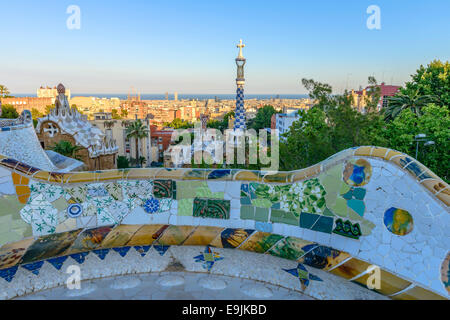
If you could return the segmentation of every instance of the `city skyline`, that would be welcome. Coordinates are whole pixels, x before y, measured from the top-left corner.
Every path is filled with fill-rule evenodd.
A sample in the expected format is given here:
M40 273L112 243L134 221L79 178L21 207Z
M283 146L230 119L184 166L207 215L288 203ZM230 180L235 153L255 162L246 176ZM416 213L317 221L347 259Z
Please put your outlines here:
M62 81L75 94L127 94L132 86L142 94L177 92L181 94L234 94L236 44L241 37L246 44L246 94L306 94L301 84L301 78L312 78L332 85L335 92L367 86L367 76L374 75L380 83L403 85L421 64L425 65L435 59L448 60L450 49L449 21L446 14L450 9L448 1L434 0L431 4L406 1L376 1L348 1L344 4L328 1L315 4L304 1L285 1L281 4L269 2L262 4L256 1L217 3L198 1L191 3L176 1L170 3L133 1L125 5L118 2L96 3L81 1L40 2L39 7L30 1L13 2L2 8L3 16L0 22L0 35L6 45L0 63L0 82L8 87L12 93L33 93L41 85L55 86ZM71 31L66 27L67 7L72 4L79 5L81 12L81 29ZM381 30L369 30L365 24L369 15L365 10L372 4L379 5L381 12Z

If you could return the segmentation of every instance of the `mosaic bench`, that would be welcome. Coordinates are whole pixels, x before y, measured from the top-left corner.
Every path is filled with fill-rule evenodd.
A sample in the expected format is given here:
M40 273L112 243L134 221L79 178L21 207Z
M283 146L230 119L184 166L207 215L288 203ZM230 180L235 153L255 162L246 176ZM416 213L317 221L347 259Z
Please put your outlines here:
M19 267L38 277L40 268L47 262L58 269L69 257L81 264L89 253L103 258L112 250L125 257L131 248L144 255L152 248L163 254L170 246L201 246L205 249L197 258L209 272L219 258L213 248L238 249L292 260L299 264L296 269L279 269L298 277L304 291L315 277L308 267L322 270L355 283L366 285L371 264L381 268L381 287L373 290L394 299L449 299L450 219L449 213L450 190L447 184L424 166L409 156L390 149L366 146L343 151L316 165L302 170L274 173L257 171L218 169L132 169L70 173L45 172L0 155L0 287L13 285Z

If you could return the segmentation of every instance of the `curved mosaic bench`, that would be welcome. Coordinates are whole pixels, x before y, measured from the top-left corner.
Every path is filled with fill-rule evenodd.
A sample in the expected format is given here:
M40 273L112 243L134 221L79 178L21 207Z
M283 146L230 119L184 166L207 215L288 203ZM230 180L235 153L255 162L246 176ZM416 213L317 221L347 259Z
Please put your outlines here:
M381 288L374 291L395 299L448 299L450 287L449 277L450 217L448 213L450 190L447 184L420 163L406 155L390 149L374 147L360 147L343 151L314 166L298 171L273 173L256 171L216 169L133 169L61 174L42 171L11 159L0 157L0 217L3 221L0 238L0 276L7 282L12 283L19 266L36 273L46 260L52 264L68 257L80 259L92 250L96 254L107 254L108 250L128 252L131 247L143 251L152 247L163 250L168 246L193 245L209 248L233 248L281 257L298 262L298 268L290 270L304 285L309 282L307 266L323 270L364 286L369 276L368 267L375 264L381 268ZM214 255L208 251L198 259L214 263Z

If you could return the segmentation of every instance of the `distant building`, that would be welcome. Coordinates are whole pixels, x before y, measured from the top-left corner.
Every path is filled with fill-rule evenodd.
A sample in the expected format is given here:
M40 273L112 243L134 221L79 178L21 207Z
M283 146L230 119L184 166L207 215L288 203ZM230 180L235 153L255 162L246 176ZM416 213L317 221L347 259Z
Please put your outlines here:
M53 100L52 105L58 95L58 94L56 86L52 88L47 86L48 87L44 87L42 86L38 89L37 90L37 97L40 98L52 98ZM66 89L66 95L69 100L71 99L71 94L70 89Z
M178 94L176 91L174 94L174 101L178 101Z
M289 131L291 126L293 122L299 120L300 118L298 111L293 111L295 112L287 113L278 113L273 115L271 121L271 129L277 129L279 133L280 137L281 140L285 140L284 139L281 135Z
M76 154L85 165L87 171L111 169L116 168L116 157L118 150L115 140L109 135L104 132L87 121L87 117L79 113L75 108L71 108L67 98L64 94L64 87L61 83L58 87L58 95L55 101L55 106L48 115L38 119L36 129L36 133L43 149L51 149L59 142L63 140L68 141L73 145L78 145L80 149Z
M35 109L39 111L40 113L45 114L46 112L46 107L54 103L54 99L49 97L15 97L11 98L0 98L2 104L9 104L15 107L16 110L19 114L25 110L30 110Z
M360 112L365 112L370 92L375 87L369 86L364 89L357 91L351 90L352 103L353 107L357 109ZM387 85L386 86L384 82L380 84L382 85L377 85L376 88L380 88L380 98L377 104L377 111L379 111L383 108L387 107L388 102L387 98L395 95L399 91L400 86L391 85Z

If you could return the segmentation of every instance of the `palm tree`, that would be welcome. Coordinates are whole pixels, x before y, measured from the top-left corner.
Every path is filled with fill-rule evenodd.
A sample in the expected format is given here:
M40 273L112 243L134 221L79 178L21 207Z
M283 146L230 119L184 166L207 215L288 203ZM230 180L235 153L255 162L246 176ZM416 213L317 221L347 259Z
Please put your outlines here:
M67 157L69 157L74 158L79 160L79 157L75 155L78 150L83 149L80 146L74 145L73 146L71 142L65 140L61 140L53 146L52 150Z
M139 119L127 125L126 132L127 138L135 138L136 154L136 158L134 159L139 159L139 151L138 147L139 143L139 139L141 139L147 137L149 131L148 129L140 119Z
M388 106L385 112L385 120L392 120L396 117L405 109L411 109L419 118L422 114L421 109L428 104L436 101L438 99L434 96L430 95L419 95L417 90L416 92L407 94L399 93L392 97L388 97Z
M10 94L10 93L7 87L3 85L0 85L0 95L3 96Z
M103 124L106 129L110 129L115 126L113 125L117 122L114 120L110 120L108 121L104 121L104 123Z

